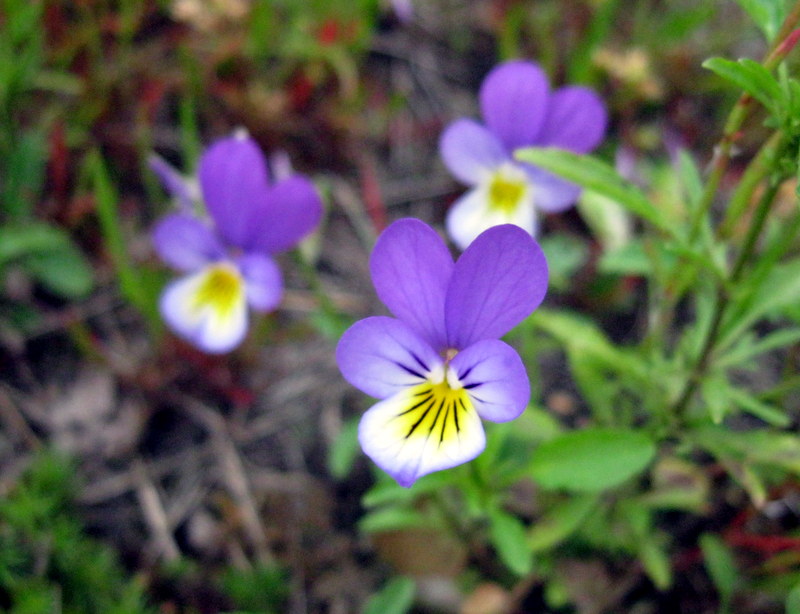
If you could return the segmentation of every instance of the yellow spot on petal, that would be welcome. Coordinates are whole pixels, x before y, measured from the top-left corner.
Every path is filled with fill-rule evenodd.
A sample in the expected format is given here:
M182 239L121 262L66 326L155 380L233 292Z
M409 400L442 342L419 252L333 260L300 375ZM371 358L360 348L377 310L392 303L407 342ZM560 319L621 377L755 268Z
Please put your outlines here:
M192 305L192 311L202 311L209 308L223 318L230 315L243 298L244 288L243 280L235 267L226 263L211 266L197 288Z
M400 439L409 440L429 439L437 446L457 440L469 417L475 411L467 392L455 378L446 378L436 383L429 381L414 387L410 392L405 403L399 410L394 420L389 423L390 428L398 429L392 434Z
M489 209L507 214L512 214L516 211L524 196L528 186L524 178L516 173L505 172L504 169L500 169L491 178L488 188Z

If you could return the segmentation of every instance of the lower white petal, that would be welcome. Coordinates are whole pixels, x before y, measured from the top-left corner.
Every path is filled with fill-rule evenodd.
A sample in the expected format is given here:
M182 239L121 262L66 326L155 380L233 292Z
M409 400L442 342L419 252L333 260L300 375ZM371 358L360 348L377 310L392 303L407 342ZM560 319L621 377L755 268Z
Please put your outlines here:
M481 421L464 388L452 389L444 381L439 383L426 382L403 391L375 405L364 414L359 426L359 440L364 451L380 467L395 478L401 486L409 487L420 477L432 472L457 466L475 458L485 448L485 436Z
M236 347L245 336L248 322L244 281L236 267L229 263L216 263L198 272L175 281L168 285L161 297L160 310L166 322L174 332L207 353L224 353Z
M502 224L515 224L534 236L536 231L536 224L533 195L533 190L530 186L522 192L518 202L512 207L503 208L492 206L490 194L490 181L485 181L468 192L456 201L449 211L446 220L446 225L448 233L455 243L463 250L478 236L487 229Z

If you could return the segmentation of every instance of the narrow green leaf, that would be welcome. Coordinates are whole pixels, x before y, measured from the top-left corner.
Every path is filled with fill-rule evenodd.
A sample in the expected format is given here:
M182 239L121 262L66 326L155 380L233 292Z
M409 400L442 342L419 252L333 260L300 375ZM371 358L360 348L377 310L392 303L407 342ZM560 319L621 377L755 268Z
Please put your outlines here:
M714 72L721 77L731 82L755 98L767 109L774 111L776 103L782 99L783 93L779 83L771 73L759 63L746 58L734 61L718 57L714 57L703 62L702 66Z
M706 569L718 592L723 603L726 604L730 602L739 580L735 563L732 553L726 545L716 534L706 533L700 537L699 542L703 555Z
M652 539L648 539L641 542L639 548L639 556L644 566L646 573L658 590L662 591L668 589L672 583L672 572L671 563L669 557L661 545Z
M358 524L359 530L365 533L371 533L382 532L421 527L428 527L430 524L429 519L423 514L415 510L396 507L385 507L368 513L362 517Z
M647 221L657 228L670 234L675 230L663 214L637 187L621 178L613 167L597 158L554 148L524 148L516 151L515 156L518 160L530 163L558 175L583 187L592 190L613 200L634 214Z
M549 489L563 489L576 492L598 492L618 485L644 470L654 457L656 449L655 444L641 432L602 428L590 428L584 430L566 433L542 444L534 451L531 464L531 473L534 479L541 487Z
M328 457L328 467L333 477L340 480L347 477L360 450L358 439L358 419L352 419L344 424L338 436L331 446Z
M800 614L800 585L796 585L795 587L790 590L787 596L786 601L786 614Z
M788 11L788 4L787 0L735 0L750 16L753 20L764 33L768 41L772 41L778 31L779 27L783 22Z
M774 426L785 428L791 423L791 418L781 409L760 400L743 390L732 386L727 391L729 398L747 412Z
M411 578L403 576L399 576L389 580L379 592L371 597L363 610L363 614L405 614L410 611L413 605L416 592L416 584Z
M492 509L489 515L490 522L489 529L490 540L504 564L512 571L519 576L527 575L531 571L533 564L532 552L527 543L527 532L523 523L516 517L500 509Z
M772 332L759 341L755 342L750 338L745 342L720 357L717 361L718 367L728 367L750 362L754 358L761 354L800 342L800 328L793 328L789 329L783 329Z
M547 514L537 520L533 525L528 534L527 543L532 552L545 551L557 545L566 539L579 528L585 519L596 510L599 500L598 495L591 494L573 496L561 503L551 506Z

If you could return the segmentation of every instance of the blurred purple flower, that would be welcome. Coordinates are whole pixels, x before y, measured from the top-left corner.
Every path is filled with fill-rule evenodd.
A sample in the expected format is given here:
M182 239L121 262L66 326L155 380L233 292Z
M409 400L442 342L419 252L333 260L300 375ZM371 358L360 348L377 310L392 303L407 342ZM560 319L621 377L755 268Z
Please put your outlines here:
M180 203L180 212L167 215L154 227L153 238L155 249L164 262L186 275L168 284L161 297L160 310L169 327L177 334L207 353L224 353L236 347L245 336L248 324L248 305L256 311L270 311L279 305L283 290L282 275L272 256L293 246L319 224L322 210L321 201L312 183L303 176L294 175L270 184L264 157L255 142L244 132L219 140L204 151L199 162L198 179L199 188L192 190L192 184L162 160L155 158L150 163L168 189ZM199 200L204 204L209 217L200 217L193 213L194 202Z
M522 321L540 304L546 294L548 275L546 259L534 238L513 225L496 226L480 235L455 263L443 241L431 228L416 219L403 219L392 224L380 235L370 260L371 274L378 296L395 317L377 316L359 321L343 334L335 354L344 379L367 394L382 400L364 413L359 426L359 442L367 455L406 488L425 474L459 465L476 457L484 449L485 439L481 418L499 423L519 417L530 397L529 377L517 352L498 338Z
M446 224L449 235L463 249L483 231L494 225L511 222L535 236L537 228L536 209L547 213L564 211L575 202L580 192L579 187L532 165L514 160L513 154L516 149L532 146L553 146L585 154L600 144L605 132L608 117L603 103L595 93L585 87L567 86L551 92L546 75L538 65L532 62L517 60L498 65L485 77L479 93L479 102L485 125L466 118L458 119L446 128L440 139L440 153L446 166L457 179L472 188L455 202L448 214Z

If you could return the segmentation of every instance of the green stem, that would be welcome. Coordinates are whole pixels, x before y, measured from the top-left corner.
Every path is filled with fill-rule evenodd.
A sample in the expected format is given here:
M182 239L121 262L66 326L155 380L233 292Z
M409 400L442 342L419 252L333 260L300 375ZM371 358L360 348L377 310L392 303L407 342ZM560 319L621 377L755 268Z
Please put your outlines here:
M787 144L784 134L780 131L776 131L766 142L744 172L734 193L731 197L723 220L718 229L718 236L724 239L730 237L736 225L741 218L752 199L752 195L759 183L773 170L775 162L780 158Z
M671 414L674 420L681 423L691 400L699 385L708 370L715 345L718 339L718 334L729 302L728 292L725 285L720 284L717 289L712 320L706 335L701 351L683 390L676 403ZM734 285L740 280L745 266L754 252L756 244L774 202L780 183L776 181L771 183L759 201L753 222L750 226L743 246L735 262L727 285Z

